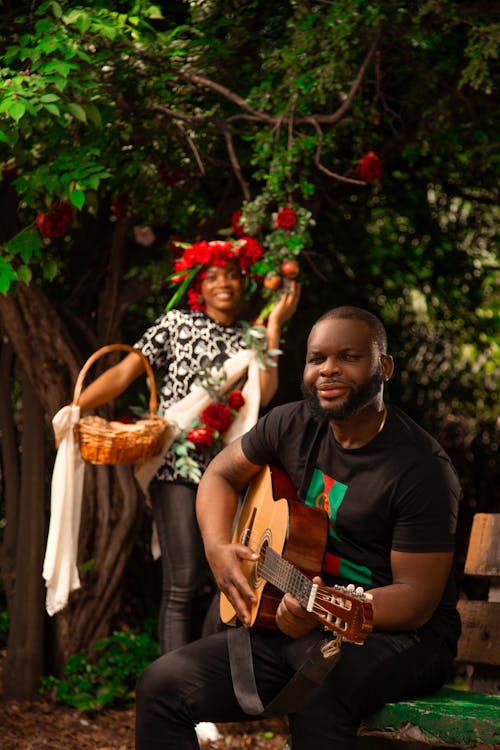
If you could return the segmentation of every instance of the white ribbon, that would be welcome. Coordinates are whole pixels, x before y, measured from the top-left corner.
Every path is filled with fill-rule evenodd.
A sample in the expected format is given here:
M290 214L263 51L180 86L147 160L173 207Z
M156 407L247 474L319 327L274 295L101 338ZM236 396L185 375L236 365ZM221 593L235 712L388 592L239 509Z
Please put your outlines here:
M84 463L77 444L74 439L73 427L80 419L80 407L72 404L61 408L54 417L52 422L58 448L52 477L50 522L42 576L46 582L46 609L51 616L66 606L70 592L80 587L80 581L76 564L81 511L84 471Z

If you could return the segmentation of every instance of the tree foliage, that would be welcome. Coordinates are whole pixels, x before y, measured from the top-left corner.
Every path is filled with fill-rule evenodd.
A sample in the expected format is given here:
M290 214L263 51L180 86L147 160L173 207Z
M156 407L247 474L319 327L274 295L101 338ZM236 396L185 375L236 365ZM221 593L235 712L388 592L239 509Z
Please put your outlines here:
M9 183L19 197L17 216L20 232L4 237L0 286L5 293L17 279L29 282L34 274L69 291L102 261L101 250L83 246L85 269L69 235L59 242L44 243L34 223L36 214L63 200L75 207L75 232L84 231L115 211L130 213L135 224L158 228L163 241L129 258L124 273L157 282L168 263L168 236L211 236L230 223L231 212L242 204L251 225L262 224L270 254L283 252L283 240L272 225L272 212L288 202L307 211L304 230L290 238L286 253L303 253L304 271L313 289L334 275L346 290L335 298L358 297L380 311L394 331L404 323L409 336L403 347L412 353L411 374L428 393L436 410L449 408L442 398L459 371L463 383L452 405L489 406L483 378L490 387L494 355L496 252L498 151L491 114L495 106L497 19L483 4L369 2L266 3L250 0L243 2L178 2L161 8L145 3L43 3L4 21L3 94L0 104L0 135L4 160L18 175ZM355 167L366 151L376 151L384 161L385 175L370 186L358 178ZM427 369L437 359L446 370L440 387L433 391ZM471 380L470 359L480 377ZM425 354L415 342L424 335Z
M491 3L436 0L421 2L322 0L268 3L264 0L180 0L159 5L141 1L49 2L0 2L0 148L2 209L0 272L0 323L11 350L4 349L3 388L9 390L12 350L47 418L71 398L71 386L85 358L100 345L135 338L160 311L170 294L166 281L172 264L172 240L193 241L231 233L233 214L241 210L245 227L260 238L267 250L263 274L274 272L286 257L300 257L304 287L303 305L292 325L293 341L284 346L289 365L282 375L280 398L295 396L302 363L301 347L311 322L329 306L358 303L381 315L388 328L400 369L390 393L429 426L455 414L479 426L495 419L495 391L498 380L498 154L495 115L498 105L498 18ZM100 498L91 502L81 559L95 559L91 531L110 485L115 499L130 485L123 472L118 479L96 474L89 482ZM84 632L88 620L77 604L57 637ZM100 614L72 648L84 648L107 631ZM300 219L290 232L276 226L276 211L290 205ZM359 165L372 152L383 162L383 174L368 180ZM130 527L121 529L128 545L138 522L136 502L129 496ZM4 450L4 474L15 497L16 469ZM68 226L61 220L60 206L72 207ZM112 520L120 514L113 507L101 516ZM14 414L19 412L19 397L11 399Z

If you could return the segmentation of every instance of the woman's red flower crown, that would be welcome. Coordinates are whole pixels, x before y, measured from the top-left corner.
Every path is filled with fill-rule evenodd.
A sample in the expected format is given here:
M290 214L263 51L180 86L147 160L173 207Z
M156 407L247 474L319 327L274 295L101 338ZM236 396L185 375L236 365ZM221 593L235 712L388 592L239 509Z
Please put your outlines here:
M187 295L187 302L192 310L203 310L204 306L201 300L201 283L205 276L207 266L216 266L223 267L230 261L236 262L244 276L251 274L251 266L264 256L264 247L255 239L245 235L235 240L219 241L200 241L186 248L181 256L174 262L174 272L171 278L172 282L179 283L185 280L191 271L199 267Z

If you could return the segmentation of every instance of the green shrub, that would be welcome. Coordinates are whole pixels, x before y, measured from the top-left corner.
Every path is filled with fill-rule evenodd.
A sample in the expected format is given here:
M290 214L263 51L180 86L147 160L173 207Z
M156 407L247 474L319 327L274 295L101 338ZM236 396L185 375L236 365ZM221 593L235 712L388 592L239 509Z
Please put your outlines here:
M52 676L43 678L42 692L46 693L50 692L57 701L64 703L83 711L97 711L112 704L127 705L133 701L136 678L144 668L159 656L159 647L155 640L147 633L132 631L116 632L95 644L95 652L102 654L95 660L90 660L84 653L77 653L70 657L66 665L63 680Z

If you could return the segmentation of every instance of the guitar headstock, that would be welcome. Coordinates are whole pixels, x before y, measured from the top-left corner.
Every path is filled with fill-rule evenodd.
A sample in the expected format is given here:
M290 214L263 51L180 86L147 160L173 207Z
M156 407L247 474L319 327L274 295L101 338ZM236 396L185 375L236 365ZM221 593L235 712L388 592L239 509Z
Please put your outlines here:
M318 586L312 607L312 612L322 624L336 633L343 639L358 644L362 644L364 640L373 627L373 614L371 601L372 597L361 590L355 590L354 586L345 587L339 586L330 587Z

